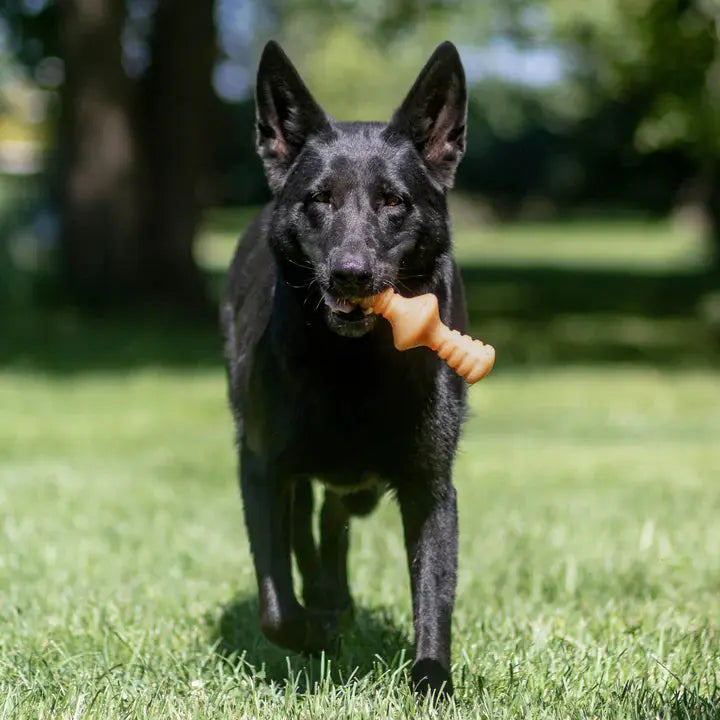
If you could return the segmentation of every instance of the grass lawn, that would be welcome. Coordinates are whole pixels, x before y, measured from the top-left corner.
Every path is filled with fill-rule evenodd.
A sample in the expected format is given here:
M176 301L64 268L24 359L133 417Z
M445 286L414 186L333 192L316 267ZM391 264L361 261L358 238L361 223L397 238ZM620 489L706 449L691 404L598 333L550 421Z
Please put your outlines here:
M28 333L10 332L0 353L0 638L0 718L346 718L425 717L433 709L416 706L405 679L412 655L412 619L399 516L389 499L372 518L355 522L352 530L351 581L359 611L356 629L347 636L338 658L311 660L285 654L264 641L257 628L254 579L243 526L223 376L212 331L128 324L113 326L64 316L48 328L44 345ZM470 303L497 302L478 323L500 333L497 369L471 392L472 410L456 466L461 532L459 589L453 631L456 699L439 714L465 718L720 718L720 370L714 355L701 356L706 337L698 327L695 350L685 361L659 362L668 328L680 330L693 319L664 312L645 316L623 306L562 318L570 347L557 342L536 357L518 351L552 325L546 317L503 315L499 294L484 296L479 282ZM582 353L584 334L615 348L603 356ZM615 315L631 324L613 335ZM645 350L657 340L658 355Z

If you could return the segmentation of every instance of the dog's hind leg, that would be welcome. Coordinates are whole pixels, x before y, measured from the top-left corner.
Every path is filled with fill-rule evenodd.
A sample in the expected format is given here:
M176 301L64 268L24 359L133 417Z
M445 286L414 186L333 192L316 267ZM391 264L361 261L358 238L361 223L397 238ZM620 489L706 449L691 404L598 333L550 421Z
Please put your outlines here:
M382 485L376 483L364 488L347 492L338 492L330 487L326 487L323 506L320 515L320 563L322 568L320 590L313 602L308 604L319 611L334 615L339 626L346 626L354 620L354 607L348 581L349 526L351 516L356 515L362 516L368 514L375 508L383 491ZM357 484L362 485L360 479Z
M336 614L340 623L350 622L354 615L353 605L348 582L347 559L349 547L349 514L342 497L330 489L326 489L320 517L320 556L328 591L324 603L326 609Z
M274 643L297 652L316 652L329 647L334 641L328 634L326 626L306 611L297 600L293 588L291 566L292 487L290 479L283 477L261 457L251 451L243 444L241 459L241 484L246 524L255 567L259 596L260 623L263 633Z
M303 598L306 608L323 626L329 639L339 635L341 626L350 622L354 614L348 586L347 571L348 531L349 516L344 504L336 494L328 490L320 514L321 547L319 553L313 534L312 524L313 514L313 498L311 482L304 479L295 482L293 506L293 549L303 583Z
M306 607L315 607L320 604L324 596L323 579L323 571L317 546L313 532L313 496L311 480L307 479L300 479L295 482L294 486L293 509L293 549L303 585L303 599Z

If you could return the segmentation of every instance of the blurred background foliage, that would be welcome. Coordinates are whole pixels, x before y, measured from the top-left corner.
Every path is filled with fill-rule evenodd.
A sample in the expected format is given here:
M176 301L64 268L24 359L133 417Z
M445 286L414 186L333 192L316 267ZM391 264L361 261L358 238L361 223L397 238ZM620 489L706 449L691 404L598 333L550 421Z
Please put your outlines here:
M207 317L232 246L254 208L269 198L253 142L253 81L259 51L270 36L279 39L326 110L338 119L386 119L401 99L435 44L450 37L459 46L470 85L468 152L458 174L452 208L475 321L487 323L499 313L525 322L543 306L548 317L580 307L608 309L604 289L620 282L619 298L637 292L632 311L649 316L659 311L703 324L702 353L717 342L720 253L720 0L487 0L270 0L125 0L6 0L0 11L0 298L16 307L139 307L154 313ZM540 263L594 272L611 267L636 273L623 278L606 274L578 286L571 273L551 277L528 273ZM515 300L507 305L508 283L516 285Z

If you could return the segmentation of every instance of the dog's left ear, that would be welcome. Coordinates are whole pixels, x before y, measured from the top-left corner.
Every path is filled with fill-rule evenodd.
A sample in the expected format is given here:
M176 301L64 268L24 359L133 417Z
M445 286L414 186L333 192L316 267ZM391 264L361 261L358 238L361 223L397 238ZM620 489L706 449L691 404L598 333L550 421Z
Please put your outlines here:
M275 41L269 41L264 48L258 68L256 94L257 150L263 161L271 190L275 193L282 187L288 171L309 137L330 128L327 116L314 99L291 62L280 46Z
M388 130L402 133L411 138L434 178L445 188L452 187L456 169L465 151L466 139L467 95L464 70L456 47L447 41L438 46L422 70L402 104L395 112L388 126Z

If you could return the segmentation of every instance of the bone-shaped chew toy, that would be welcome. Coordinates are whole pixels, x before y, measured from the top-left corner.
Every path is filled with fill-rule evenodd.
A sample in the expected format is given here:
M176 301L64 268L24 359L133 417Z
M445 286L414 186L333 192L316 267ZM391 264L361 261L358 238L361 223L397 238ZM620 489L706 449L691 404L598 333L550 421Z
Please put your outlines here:
M431 293L409 298L403 297L389 288L379 295L360 301L361 306L386 318L391 324L395 348L402 351L421 346L429 347L433 351L470 384L480 381L492 368L496 357L494 348L448 327L440 319L437 297Z

